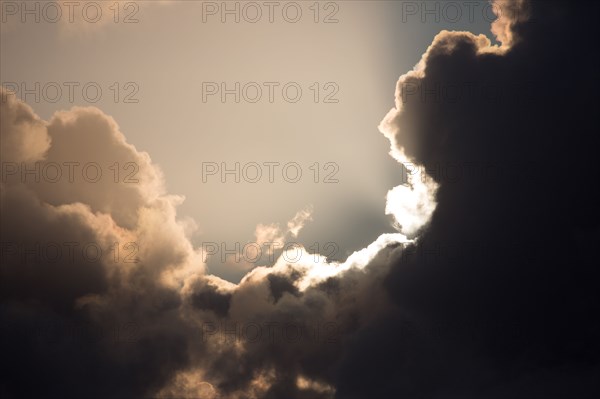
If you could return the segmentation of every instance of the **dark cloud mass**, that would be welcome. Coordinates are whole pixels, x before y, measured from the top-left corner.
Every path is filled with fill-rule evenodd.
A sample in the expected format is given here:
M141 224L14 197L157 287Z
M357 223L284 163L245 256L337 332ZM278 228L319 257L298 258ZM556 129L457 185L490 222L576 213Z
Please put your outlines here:
M370 326L357 334L370 351L349 350L356 355L343 365L338 390L339 397L385 396L394 391L416 396L521 397L591 397L598 389L598 281L597 258L598 238L598 177L596 121L599 60L593 44L593 17L600 11L596 2L537 2L523 5L531 18L512 27L514 45L506 53L482 52L478 38L466 33L440 32L423 59L423 74L410 73L398 82L403 110L389 116L395 140L403 145L406 155L429 170L431 177L439 183L436 210L415 251L395 263L384 284L394 303L410 316L406 322L414 324L415 336L403 334L403 325L390 321L383 330ZM375 349L381 342L382 348L395 348L389 371L361 367L380 360ZM432 98L436 87L468 87L473 90L456 100L452 97ZM347 377L354 373L372 381L367 388L360 380ZM422 325L435 336L427 338L417 328ZM418 94L401 96L404 89Z
M127 143L116 122L96 108L72 108L44 122L26 105L9 96L1 103L2 161L23 165L93 161L103 165L132 162L139 166L139 182L22 182L19 174L2 179L0 196L2 259L0 286L1 396L8 398L36 397L288 398L503 398L596 397L599 393L599 277L597 256L600 240L598 137L597 122L600 63L595 43L598 2L528 1L498 1L505 12L491 28L503 46L492 46L486 37L464 32L440 32L415 69L399 78L395 106L380 127L392 144L392 154L401 154L422 169L404 169L415 178L436 182L435 209L414 243L398 243L385 235L347 263L288 264L281 258L274 266L254 268L237 286L207 274L199 251L190 245L187 223L175 217L180 198L165 193L162 175L149 156ZM72 242L95 243L106 250L93 262L80 250L59 262L22 250ZM113 243L137 243L138 263L114 258Z

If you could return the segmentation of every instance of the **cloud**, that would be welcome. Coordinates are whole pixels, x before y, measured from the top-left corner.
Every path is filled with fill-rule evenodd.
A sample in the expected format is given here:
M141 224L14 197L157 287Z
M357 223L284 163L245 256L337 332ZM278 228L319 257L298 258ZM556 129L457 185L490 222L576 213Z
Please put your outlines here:
M293 237L297 237L300 231L304 226L306 222L312 220L312 207L299 211L294 217L294 218L287 223L288 231Z
M354 334L355 344L347 350L336 385L339 398L385 397L392 392L400 397L539 397L594 397L598 389L591 375L598 367L597 319L591 317L598 309L596 257L599 232L598 194L588 191L599 170L590 149L597 147L598 137L577 126L593 126L596 103L589 95L598 89L598 79L593 77L599 65L586 42L594 30L591 15L598 13L598 5L557 1L498 2L508 13L491 27L503 46L492 46L486 38L466 32L440 32L413 71L399 78L395 105L380 127L392 144L392 152L399 160L413 163L409 174L414 180L436 183L435 209L415 245L407 247L385 277L384 286L393 304L385 316Z
M6 354L12 365L8 382L3 382L3 389L10 395L34 395L37 388L23 379L30 375L39 375L38 381L47 395L62 395L66 385L71 386L69 396L85 396L90 386L95 386L98 395L141 395L149 389L148 384L134 383L129 379L149 375L158 384L170 377L173 366L186 364L186 327L175 313L180 299L172 285L187 273L202 273L203 264L185 235L186 227L176 219L175 208L181 198L164 195L162 175L147 155L127 143L114 120L95 108L78 108L58 113L48 122L42 121L26 106L5 92L7 100L0 103L0 115L2 122L2 190L0 206L2 221L0 228L2 239L1 302L0 317L8 328L2 330L3 338L12 343ZM121 168L131 161L135 166L137 182L129 182L120 176L116 180L110 169L117 162ZM114 377L115 385L111 388L105 385L106 376ZM85 174L84 165L96 164ZM143 361L143 353L150 357Z
M297 237L300 231L304 226L306 222L312 220L312 214L313 210L311 205L308 207L299 211L296 214L291 220L287 222L287 230L283 231L279 225L280 224L271 224L267 225L259 224L256 229L255 233L256 241L260 243L272 241L285 242L286 236Z
M518 39L518 35L515 34L515 27L519 24L528 21L530 17L529 11L529 3L525 0L494 0L492 10L497 17L491 26L491 31L496 37L498 41L502 43L502 47L510 48Z
M400 233L386 234L340 263L298 247L293 261L282 253L273 265L253 268L237 285L208 274L199 249L190 244L193 225L177 218L177 206L184 198L167 194L162 173L148 155L128 143L114 120L96 108L79 108L58 112L48 121L41 120L31 108L8 95L0 104L2 173L0 201L3 263L0 272L0 338L5 345L2 358L10 365L0 384L0 390L6 397L140 397L303 398L432 397L597 396L598 344L598 303L595 249L599 240L598 194L591 190L598 174L596 135L577 126L594 126L596 109L588 94L598 92L597 63L585 38L592 37L596 4L586 10L567 2L498 2L513 11L492 27L502 45L494 47L486 37L464 32L440 32L413 71L399 78L395 105L379 127L391 144L391 154L407 174L406 184L389 191L386 212L395 216ZM296 237L313 214L309 207L297 213L286 226L258 225L256 240Z

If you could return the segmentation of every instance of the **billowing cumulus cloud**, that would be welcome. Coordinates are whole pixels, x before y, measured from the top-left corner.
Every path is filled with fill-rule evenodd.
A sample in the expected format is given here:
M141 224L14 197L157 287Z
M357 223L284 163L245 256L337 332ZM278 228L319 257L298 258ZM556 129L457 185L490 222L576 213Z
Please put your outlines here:
M182 199L163 195L161 175L148 156L126 143L115 122L97 109L74 108L70 111L57 113L49 122L42 121L29 108L8 95L1 106L3 171L1 203L2 221L2 300L3 338L12 343L6 352L11 368L5 388L9 395L33 395L37 387L22 379L39 374L39 383L48 395L61 395L65 386L72 386L71 396L85 396L91 385L99 395L140 395L149 389L130 381L148 373L159 380L168 378L172 370L163 355L173 359L174 364L182 364L187 359L185 329L175 312L180 300L172 285L187 270L202 271L200 257L192 248L184 233L186 227L175 219L175 206ZM137 183L112 174L111 166L116 171L129 163L135 166ZM151 326L134 345L123 345L139 333L142 325ZM102 382L109 375L115 377L116 385L110 388ZM35 134L42 145L29 146L27 141ZM145 368L142 352L150 356L151 367ZM31 134L17 134L25 126L32 127ZM132 171L120 170L124 176ZM34 150L26 154L25 148Z
M128 143L114 120L96 108L76 108L56 113L48 122L39 118L31 108L5 93L0 107L2 151L1 212L2 262L0 285L3 362L8 365L0 386L5 397L313 398L432 397L594 397L597 393L598 347L596 248L599 240L598 194L591 189L600 171L594 157L598 139L584 126L592 126L597 104L586 93L598 91L598 60L590 44L597 4L586 10L565 2L519 2L497 2L506 11L491 28L501 45L467 32L440 32L417 65L398 81L395 106L380 124L407 183L389 191L386 212L394 215L400 232L385 235L340 263L297 246L292 253L280 254L274 265L253 267L237 285L208 274L201 251L189 242L194 223L177 218L176 207L184 199L165 192L163 175L147 154ZM256 228L256 240L296 237L312 216L309 208L298 212L286 226L263 224Z

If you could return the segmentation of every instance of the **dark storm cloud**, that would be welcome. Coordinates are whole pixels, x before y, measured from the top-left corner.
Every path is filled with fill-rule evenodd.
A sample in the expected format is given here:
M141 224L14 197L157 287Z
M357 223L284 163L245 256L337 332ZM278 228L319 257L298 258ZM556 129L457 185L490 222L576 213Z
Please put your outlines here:
M479 38L467 33L443 32L437 36L421 62L422 71L406 74L398 83L399 110L390 113L385 125L391 138L402 146L407 157L428 170L438 185L436 210L417 246L395 263L384 284L393 301L409 318L404 320L394 311L379 325L369 325L357 334L357 344L349 350L336 384L339 398L394 397L593 397L598 394L598 349L598 290L597 249L599 245L599 202L597 149L599 141L596 131L600 64L594 43L594 22L600 10L596 2L539 1L524 5L531 19L513 24L510 47L507 51L489 51ZM473 88L461 97L444 95L443 88ZM468 164L474 173L466 173Z
M397 104L381 126L396 151L428 172L411 176L436 181L435 203L418 204L419 220L410 220L409 228L420 232L416 244L400 243L402 236L384 236L344 263L326 263L310 254L295 264L279 259L274 266L253 268L237 286L206 274L199 250L193 248L188 239L189 224L176 218L176 206L182 199L165 194L161 173L146 154L127 143L114 120L95 108L77 108L56 114L48 123L38 118L30 108L9 96L1 105L3 163L96 162L103 166L133 162L139 167L137 184L109 179L94 184L84 181L54 183L21 181L19 174L2 179L0 201L3 252L0 313L3 362L7 367L0 383L0 392L7 397L138 397L253 398L542 397L594 397L599 390L594 378L598 371L598 276L595 251L599 239L597 137L592 129L596 122L599 63L593 42L599 6L593 3L503 1L501 10L508 10L492 27L503 47L493 47L487 38L463 32L442 32L437 36L416 70L404 75L398 83ZM139 262L130 263L108 251L93 263L80 254L69 262L52 262L42 255L35 259L21 250L50 242L93 242L106 249L114 243L137 243ZM447 94L458 87L464 90L459 98Z

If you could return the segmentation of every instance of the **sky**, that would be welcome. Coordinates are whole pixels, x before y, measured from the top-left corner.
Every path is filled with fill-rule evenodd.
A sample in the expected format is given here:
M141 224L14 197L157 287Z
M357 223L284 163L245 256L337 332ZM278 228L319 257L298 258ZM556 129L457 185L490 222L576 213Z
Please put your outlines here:
M0 202L0 333L7 372L0 381L2 397L276 398L505 397L595 397L598 393L598 275L595 249L600 241L596 157L599 60L593 42L598 5L592 2L509 0L458 2L424 1L326 1L268 2L138 1L1 1L0 6L1 159Z

